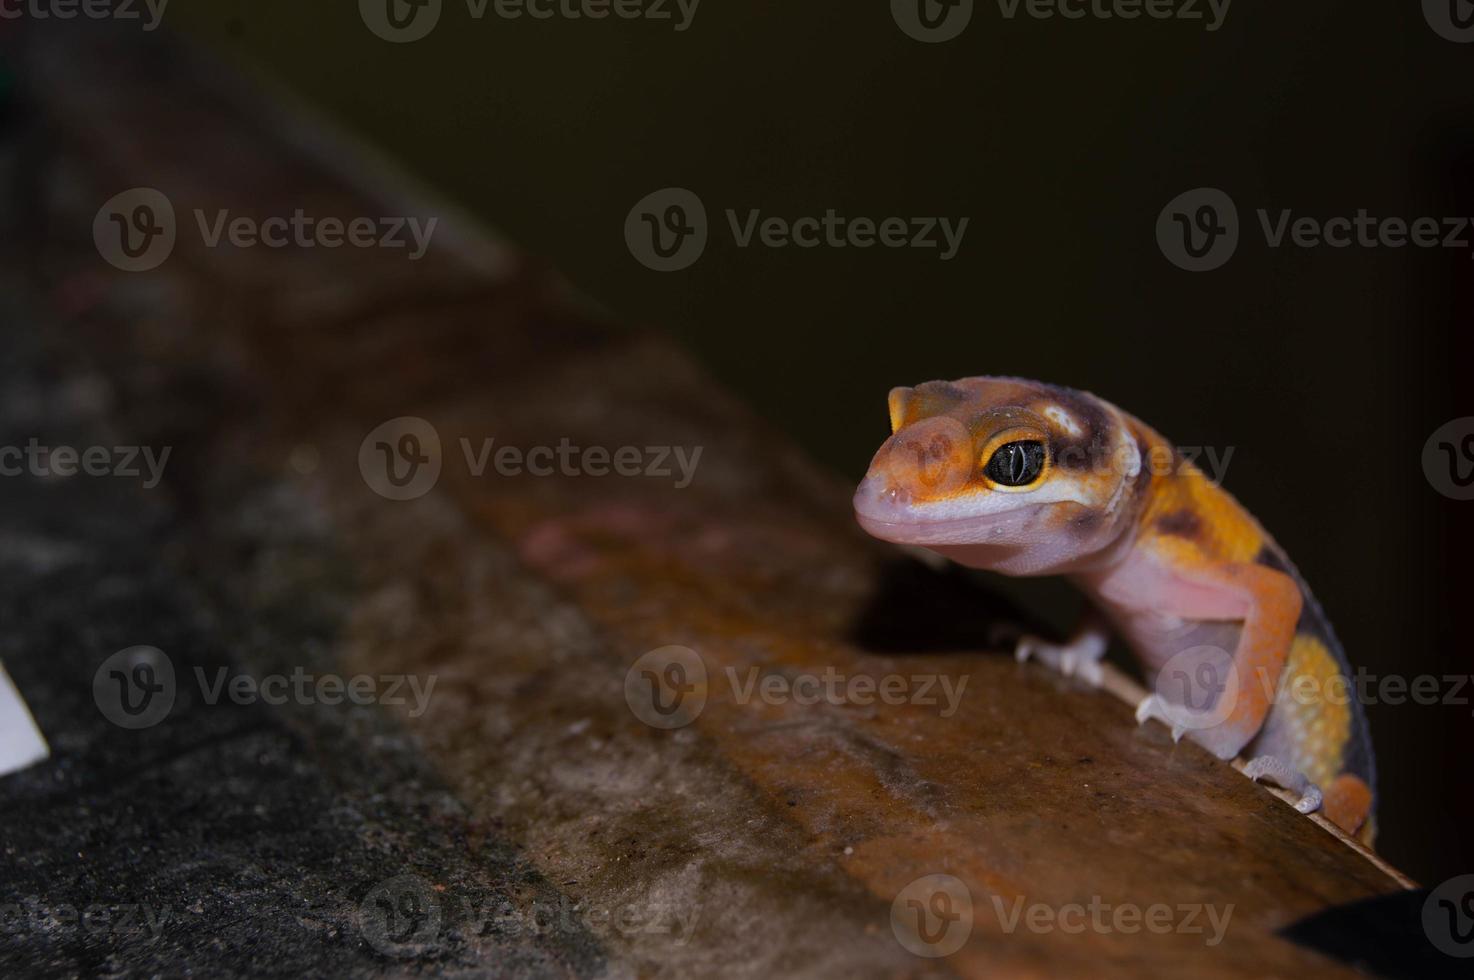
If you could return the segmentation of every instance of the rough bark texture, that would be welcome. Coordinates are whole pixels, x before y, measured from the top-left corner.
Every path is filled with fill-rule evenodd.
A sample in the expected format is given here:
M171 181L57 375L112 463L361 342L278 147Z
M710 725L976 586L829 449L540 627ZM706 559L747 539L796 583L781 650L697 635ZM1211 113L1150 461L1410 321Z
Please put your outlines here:
M427 215L423 205L356 190L357 165L302 140L171 45L70 30L30 37L20 64L25 116L11 133L3 368L5 444L172 446L166 479L152 491L119 477L3 481L4 660L52 743L53 759L5 780L0 816L6 900L27 910L6 920L2 972L292 971L337 975L644 975L1283 976L1351 971L1276 934L1323 908L1396 890L1396 883L1270 794L1158 726L1136 727L1126 706L989 648L988 628L1011 617L982 587L880 549L852 526L845 485L813 467L660 338L612 326L511 250L452 239L456 218L445 214L429 255L410 263L402 250L206 247L194 215ZM691 486L670 477L473 476L461 439L472 445L703 448ZM217 670L261 676L307 672L435 679L427 711L401 705L206 703ZM159 269L126 274L100 260L92 217L112 194L140 185L162 190L177 211L178 245ZM176 670L176 706L160 724L133 732L111 725L94 704L93 674L111 653L138 643L163 649ZM892 901L915 879L940 872L962 880L975 904L970 938L950 956L917 957L892 935ZM440 481L413 501L384 499L359 470L360 446L372 429L399 415L425 418L439 435ZM671 644L698 650L706 671L705 706L689 725L664 731L643 723L626 700L627 673L642 653ZM1017 903L1232 908L1226 933L1171 931L1005 927ZM824 675L966 680L958 706L742 697L745 684ZM58 907L145 905L165 917L157 934L67 924Z

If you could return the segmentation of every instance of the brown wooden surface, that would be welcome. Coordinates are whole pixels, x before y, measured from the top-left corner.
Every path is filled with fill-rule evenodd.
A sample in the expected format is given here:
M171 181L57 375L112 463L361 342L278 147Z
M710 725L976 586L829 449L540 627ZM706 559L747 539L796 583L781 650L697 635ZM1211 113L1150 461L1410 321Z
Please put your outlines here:
M1262 788L1157 726L1137 727L1127 706L985 647L999 605L978 585L916 565L868 540L852 525L845 483L812 467L659 337L614 328L537 269L430 204L353 190L364 172L351 151L286 141L279 115L226 95L200 62L160 45L117 45L83 32L57 32L32 43L23 74L47 121L35 146L43 187L25 251L30 280L65 317L62 338L116 387L119 426L176 445L169 488L192 542L176 560L265 618L339 594L332 652L343 673L409 673L438 679L431 711L395 718L470 815L458 828L471 861L487 838L505 842L579 908L695 913L690 940L585 921L615 974L767 976L795 972L880 976L1351 975L1345 968L1274 933L1320 908L1394 890L1395 882ZM245 213L440 214L442 231L423 262L376 250L207 249L183 227L195 207ZM470 477L457 442L463 436L508 445L703 446L695 483L682 490L659 478ZM764 674L937 675L967 682L959 712L944 718L936 707L739 703L722 677L754 667ZM1225 941L1209 948L1203 935L1003 930L990 897L1005 903L1232 906ZM122 274L100 261L89 234L95 209L115 192L143 184L166 192L181 217L180 245L155 272ZM370 491L357 466L360 443L374 426L402 414L429 419L442 439L444 471L436 488L416 501L390 502ZM673 643L699 650L710 675L708 704L692 726L663 732L642 724L624 701L625 672L642 653ZM891 902L910 881L937 872L965 881L977 908L968 944L942 961L913 957L891 935ZM254 667L285 663L283 651L256 651ZM405 868L446 884L410 854ZM385 970L415 972L414 961L385 959ZM492 973L495 943L480 948Z

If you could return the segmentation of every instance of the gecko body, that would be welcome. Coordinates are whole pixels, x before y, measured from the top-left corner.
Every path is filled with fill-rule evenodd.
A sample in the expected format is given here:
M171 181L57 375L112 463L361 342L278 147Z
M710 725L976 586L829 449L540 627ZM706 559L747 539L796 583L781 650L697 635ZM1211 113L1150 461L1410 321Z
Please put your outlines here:
M1325 614L1284 552L1243 507L1148 425L1089 393L1023 379L980 377L893 389L889 399L892 433L876 454L853 500L858 521L869 533L886 541L927 548L963 565L1017 576L1064 575L1084 592L1096 611L1066 645L1023 637L1016 652L1097 683L1110 629L1120 635L1138 658L1155 691L1138 706L1138 722L1156 717L1221 758L1246 757L1246 773L1299 793L1302 812L1321 808L1335 824L1369 844L1374 831L1374 762L1366 722L1349 680L1349 665Z

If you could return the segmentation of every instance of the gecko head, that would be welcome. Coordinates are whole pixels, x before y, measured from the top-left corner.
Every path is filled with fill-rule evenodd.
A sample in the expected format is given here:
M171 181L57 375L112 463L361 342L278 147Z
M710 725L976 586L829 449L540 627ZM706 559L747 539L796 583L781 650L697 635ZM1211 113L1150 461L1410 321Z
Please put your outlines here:
M892 434L879 449L853 499L857 518L867 532L885 541L927 547L964 564L1016 574L1044 574L1059 571L1103 548L1120 531L1119 515L1141 470L1137 443L1124 416L1107 403L1086 393L1023 379L982 377L893 389L888 397Z

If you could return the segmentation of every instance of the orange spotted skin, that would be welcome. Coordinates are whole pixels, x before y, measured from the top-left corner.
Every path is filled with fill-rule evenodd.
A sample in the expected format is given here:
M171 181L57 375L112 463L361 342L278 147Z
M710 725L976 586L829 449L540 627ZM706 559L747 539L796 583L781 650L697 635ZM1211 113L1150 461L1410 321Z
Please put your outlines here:
M1272 759L1321 789L1324 811L1337 825L1371 843L1375 778L1370 739L1342 648L1311 591L1281 549L1243 506L1153 429L1102 399L1085 392L1018 378L979 377L894 389L889 399L892 436L882 445L856 495L856 515L867 531L885 540L926 547L962 564L1012 575L1064 574L1088 594L1140 659L1153 680L1183 651L1210 650L1238 681L1221 720L1187 734L1221 758ZM1002 483L987 462L1007 444L1043 447L1039 472L1020 472L1021 483Z
M1207 478L1198 467L1175 456L1169 473L1156 466L1151 467L1151 480L1146 490L1137 541L1143 546L1172 552L1183 561L1214 561L1247 562L1254 560L1268 540L1255 519L1225 491ZM1170 448L1161 437L1137 423L1138 440L1151 439L1158 446Z

